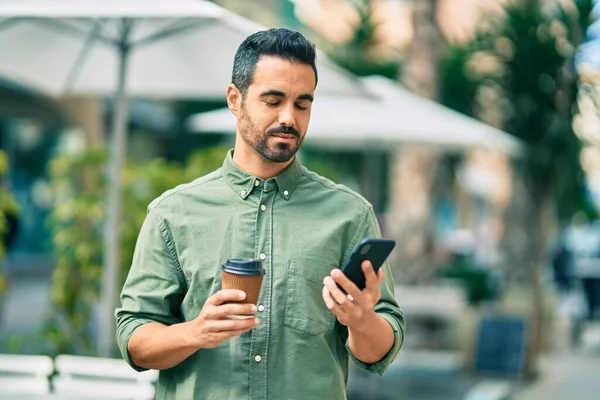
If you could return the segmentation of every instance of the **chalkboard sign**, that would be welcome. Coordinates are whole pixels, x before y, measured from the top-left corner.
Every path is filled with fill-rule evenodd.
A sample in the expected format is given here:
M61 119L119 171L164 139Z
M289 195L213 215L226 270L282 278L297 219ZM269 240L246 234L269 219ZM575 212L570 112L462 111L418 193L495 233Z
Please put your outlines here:
M524 371L527 354L527 325L524 318L503 316L485 316L480 322L475 351L474 367L476 371L481 372L504 374L512 374L519 375Z

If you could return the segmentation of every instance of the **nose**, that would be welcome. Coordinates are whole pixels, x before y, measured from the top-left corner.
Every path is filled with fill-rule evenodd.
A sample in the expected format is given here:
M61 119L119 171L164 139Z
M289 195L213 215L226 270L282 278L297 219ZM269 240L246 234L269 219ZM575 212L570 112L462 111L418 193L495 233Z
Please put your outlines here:
M280 112L279 115L279 121L278 119L279 124L283 126L294 127L295 125L294 111L294 107L293 104L285 107L282 107Z

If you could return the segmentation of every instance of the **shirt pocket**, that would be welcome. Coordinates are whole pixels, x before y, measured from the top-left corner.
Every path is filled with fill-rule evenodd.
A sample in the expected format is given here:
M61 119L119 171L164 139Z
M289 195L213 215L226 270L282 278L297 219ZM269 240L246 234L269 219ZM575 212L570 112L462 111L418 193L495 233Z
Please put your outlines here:
M291 328L309 335L320 335L332 330L335 322L335 317L327 307L322 297L323 279L337 266L322 261L324 260L302 259L290 259L288 263L284 325Z

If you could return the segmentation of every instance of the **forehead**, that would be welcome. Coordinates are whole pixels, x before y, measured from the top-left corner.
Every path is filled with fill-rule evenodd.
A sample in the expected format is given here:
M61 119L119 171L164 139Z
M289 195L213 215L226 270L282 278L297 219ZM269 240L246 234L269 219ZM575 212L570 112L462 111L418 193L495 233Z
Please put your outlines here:
M315 74L312 66L297 62L291 62L287 60L276 57L268 56L261 56L256 65L250 88L254 87L262 89L277 89L286 92L290 91L292 92L313 93L316 85Z

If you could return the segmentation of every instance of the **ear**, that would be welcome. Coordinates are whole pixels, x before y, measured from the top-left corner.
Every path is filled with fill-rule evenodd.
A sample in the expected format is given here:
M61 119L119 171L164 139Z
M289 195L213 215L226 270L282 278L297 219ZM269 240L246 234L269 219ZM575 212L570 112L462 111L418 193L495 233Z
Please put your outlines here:
M227 88L226 94L227 102L228 107L233 114L237 117L241 106L242 95L238 88L234 84L230 84Z

